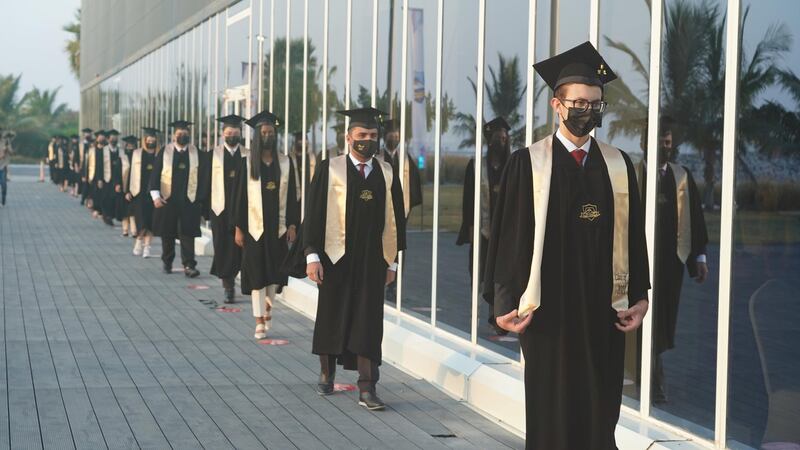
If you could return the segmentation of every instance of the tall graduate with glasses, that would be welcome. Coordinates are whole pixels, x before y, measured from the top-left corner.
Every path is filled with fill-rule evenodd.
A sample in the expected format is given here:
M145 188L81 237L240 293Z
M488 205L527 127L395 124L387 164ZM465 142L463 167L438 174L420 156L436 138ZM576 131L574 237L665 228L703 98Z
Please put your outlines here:
M241 279L242 293L251 296L253 313L256 323L254 338L263 339L271 326L273 300L278 290L287 283L287 276L280 268L287 254L289 244L295 241L300 218L299 203L296 194L295 174L291 159L277 151L277 131L281 120L265 110L248 120L247 124L254 129L248 156L241 160L233 203L233 223L235 227L235 242L242 250Z
M233 303L235 294L234 289L236 276L240 271L242 255L240 247L234 243L234 224L232 215L236 182L243 160L247 155L247 150L243 144L241 130L244 118L237 115L229 115L216 120L222 124L223 141L213 149L211 155L211 188L208 217L210 218L214 249L214 253L210 273L221 279L225 293L225 303Z
M129 212L136 224L136 238L133 250L133 256L151 257L151 241L153 234L153 201L148 191L148 185L154 166L158 143L157 136L160 130L150 127L142 127L143 136L142 146L133 150L131 154L131 161L130 178L125 196L129 204Z
M149 182L150 193L155 209L153 216L153 231L155 236L161 236L163 271L171 274L173 261L175 257L175 238L180 240L182 266L187 277L194 278L199 275L195 258L194 238L201 235L200 225L202 215L209 196L209 175L207 153L199 151L191 142L189 127L193 124L184 120L177 120L169 124L173 128L172 142L156 155L154 167Z
M648 308L647 292L650 287L643 223L633 163L624 152L589 136L590 131L602 123L604 85L617 77L589 42L533 66L554 92L550 105L561 121L557 132L525 149L512 153L501 180L493 218L484 279L484 297L493 303L497 326L518 334L525 359L526 441L527 449L616 449L614 431L621 409L625 332L636 332Z
M405 249L405 213L399 177L395 176L392 166L376 155L379 149L379 118L383 113L371 107L340 112L351 118L345 139L350 154L331 157L321 163L309 189L307 213L304 220L302 249L306 259L306 275L319 286L319 299L314 332L312 352L320 357L321 370L317 390L322 395L332 394L336 365L341 364L347 370L358 370L359 404L371 410L383 409L385 405L375 392L382 356L384 287L394 281L397 267L396 259L399 250Z

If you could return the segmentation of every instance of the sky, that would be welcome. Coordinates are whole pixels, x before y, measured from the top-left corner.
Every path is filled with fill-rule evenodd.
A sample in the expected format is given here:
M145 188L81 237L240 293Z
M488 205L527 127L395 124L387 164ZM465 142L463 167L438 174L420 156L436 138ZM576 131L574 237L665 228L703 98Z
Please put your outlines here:
M0 30L0 75L21 74L20 95L34 87L42 89L53 89L61 87L57 99L58 103L65 103L72 109L77 110L79 106L79 83L70 71L67 55L63 49L69 35L60 28L74 19L74 11L80 6L80 0L48 0L26 1L0 0L0 11L3 11L3 25Z

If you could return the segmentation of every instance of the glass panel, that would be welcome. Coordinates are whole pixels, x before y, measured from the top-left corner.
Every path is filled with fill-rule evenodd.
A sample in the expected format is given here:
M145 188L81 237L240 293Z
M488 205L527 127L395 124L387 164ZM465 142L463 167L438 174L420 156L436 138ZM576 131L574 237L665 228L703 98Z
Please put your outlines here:
M496 189L499 189L500 177L510 152L525 146L525 115L527 75L528 60L527 55L527 37L529 8L527 0L510 0L502 2L488 2L486 8L485 77L483 120L485 124L497 117L503 117L511 127L510 133L499 131L490 136L484 134L483 143L485 149L480 180L485 180L489 190L489 203L479 205L489 219L492 215ZM519 344L515 335L499 335L492 326L493 316L490 304L479 300L478 323L478 335L482 344L515 359L519 359ZM480 267L484 267L486 236L482 233L480 255L481 260ZM507 29L515 29L514 33L507 33ZM487 222L486 233L491 229Z
M738 127L736 165L734 240L729 359L728 444L732 449L745 445L757 448L797 448L800 443L800 362L800 305L798 301L800 265L800 165L796 150L800 147L800 47L795 24L800 18L796 2L789 0L744 0L742 4L740 69L738 99Z
M303 142L307 137L307 129L303 129L303 69L304 47L304 2L293 2L290 14L290 52L289 81L290 85L289 92L289 106L286 112L287 119L284 124L291 135L290 140L290 153L296 172L296 179L298 183L297 193L301 200L305 188L308 184L307 176L311 169L310 158L306 158L304 171Z
M372 64L373 0L352 0L351 39L351 61L350 108L371 106L372 94L371 70Z
M229 88L248 85L249 81L249 73L253 68L258 67L254 64L251 66L249 59L249 17L245 17L227 27L227 42L228 54L226 87Z
M470 338L472 293L471 286L471 227L473 196L465 193L466 167L475 154L475 131L476 93L474 84L477 74L475 63L477 55L478 0L445 0L443 24L442 85L442 116L441 141L439 168L440 176L438 217L437 302L437 326L458 330L458 334L466 338Z
M324 0L309 0L308 5L309 10L308 41L307 86L307 112L308 140L307 144L308 156L314 160L315 164L321 158L322 150L322 137L325 132L325 127L322 121L322 107L324 92L322 66L322 59L324 34ZM312 179L313 174L309 174L308 179Z
M595 137L626 151L634 162L642 167L646 141L646 128L648 113L650 10L646 2L632 2L621 0L608 0L600 3L599 50L619 78L606 87L605 98L609 105L604 117L603 126L596 129ZM640 396L641 331L626 334L625 374L623 403L637 409Z
M211 123L213 146L218 145L219 137L218 128L216 125L216 118L225 115L223 102L226 83L226 74L228 70L228 61L226 57L226 45L227 27L225 23L225 13L219 13L217 16L215 29L216 37L215 47L216 59L216 78L214 82L214 89L215 91L213 109L211 115Z
M270 55L271 35L271 0L263 0L260 8L261 16L259 21L260 29L260 46L257 50L261 56L261 84L259 102L261 110L267 110L271 109L270 102L270 63L269 59ZM257 23L254 22L254 28Z
M716 351L719 250L719 177L721 162L722 115L724 105L724 33L726 12L723 1L689 0L667 0L665 4L662 42L661 105L657 153L659 171L649 176L657 176L654 272L651 313L653 320L653 359L651 393L653 415L707 439L713 439L716 380ZM640 180L645 172L639 163ZM701 96L704 100L704 104L696 104ZM614 129L616 123L611 121L609 129ZM647 155L646 145L639 145Z
M335 111L344 109L345 101L345 78L346 48L343 44L346 31L347 10L340 3L340 7L330 7L329 11L328 34L328 73L326 125L327 141L327 156L335 156L343 152L345 147L344 140L344 118Z
M272 102L271 111L282 120L286 121L286 81L287 69L286 65L287 45L287 0L273 0L274 16L274 56L272 60L274 67L272 70ZM285 145L289 130L286 126L281 130L279 130L278 147L279 151L285 152ZM269 54L265 58L265 64L269 66Z
M429 318L431 314L431 279L433 223L432 203L433 190L434 137L432 132L435 118L435 93L436 47L438 2L431 0L410 0L409 5L407 54L408 64L406 75L406 131L404 152L408 155L404 163L409 165L409 184L405 189L408 193L408 208L413 203L421 202L412 209L407 222L407 249L403 257L403 269L402 310L421 317Z

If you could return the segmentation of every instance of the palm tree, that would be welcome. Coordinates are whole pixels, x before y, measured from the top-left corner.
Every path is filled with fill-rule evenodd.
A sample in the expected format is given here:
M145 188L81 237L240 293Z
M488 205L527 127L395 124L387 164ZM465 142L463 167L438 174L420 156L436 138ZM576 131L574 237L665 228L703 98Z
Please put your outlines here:
M81 19L81 10L80 7L76 10L74 17L74 21L63 26L62 30L72 35L65 43L64 49L68 56L71 71L76 78L79 78L80 72L80 41Z

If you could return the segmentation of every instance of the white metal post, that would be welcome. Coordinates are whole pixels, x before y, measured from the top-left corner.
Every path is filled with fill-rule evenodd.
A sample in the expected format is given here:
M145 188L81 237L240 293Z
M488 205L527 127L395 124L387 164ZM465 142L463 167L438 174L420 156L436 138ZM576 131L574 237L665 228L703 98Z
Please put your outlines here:
M378 35L377 31L378 27L378 0L373 0L372 34L372 51L371 55L372 59L371 70L371 106L376 108L377 76L377 62L378 40Z
M430 320L431 326L435 327L437 319L437 306L438 302L437 295L438 251L439 215L440 191L441 143L442 116L441 112L443 49L443 30L444 0L438 0L437 9L436 67L435 78L435 107L434 144L434 181L433 204L433 221L431 279L431 313Z
M526 136L525 145L530 146L533 142L535 125L533 121L534 117L535 77L535 73L533 66L535 59L536 25L536 14L537 0L529 0L528 35L528 50L527 54L528 58L527 71L526 108L525 116L526 118Z
M323 37L323 57L322 66L323 80L322 113L322 117L321 121L322 125L321 133L322 153L322 159L327 159L327 134L328 130L327 125L327 115L328 81L328 36L329 4L329 0L324 0Z
M473 228L472 247L473 256L472 263L472 292L471 327L471 344L477 344L478 313L478 306L480 271L480 264L481 214L481 197L482 143L484 84L485 57L484 53L485 39L485 24L486 0L479 0L478 41L477 64L475 132L475 168Z
M352 34L352 0L346 0L346 52L345 75L345 110L350 109L350 99L351 67ZM345 133L349 124L349 117L345 117Z
M289 145L288 141L289 131L289 126L296 126L290 123L289 118L290 103L289 99L290 89L290 69L291 39L291 1L286 1L286 33L285 68L284 99L284 125L286 125L284 131L284 154L289 155Z
M407 74L407 66L408 14L408 0L403 0L402 23L401 67L400 109L400 140L399 147L401 150L405 148L405 131L407 126L406 119ZM397 289L396 296L396 307L397 311L401 311L402 305L402 290L404 252L400 252L398 256L398 267L396 285Z
M306 197L306 187L308 174L306 170L306 154L307 144L306 139L307 121L308 73L308 0L304 0L303 27L304 27L303 36L303 77L302 84L303 88L302 95L302 125L301 129L302 135L302 159L301 208L301 222L304 217Z

